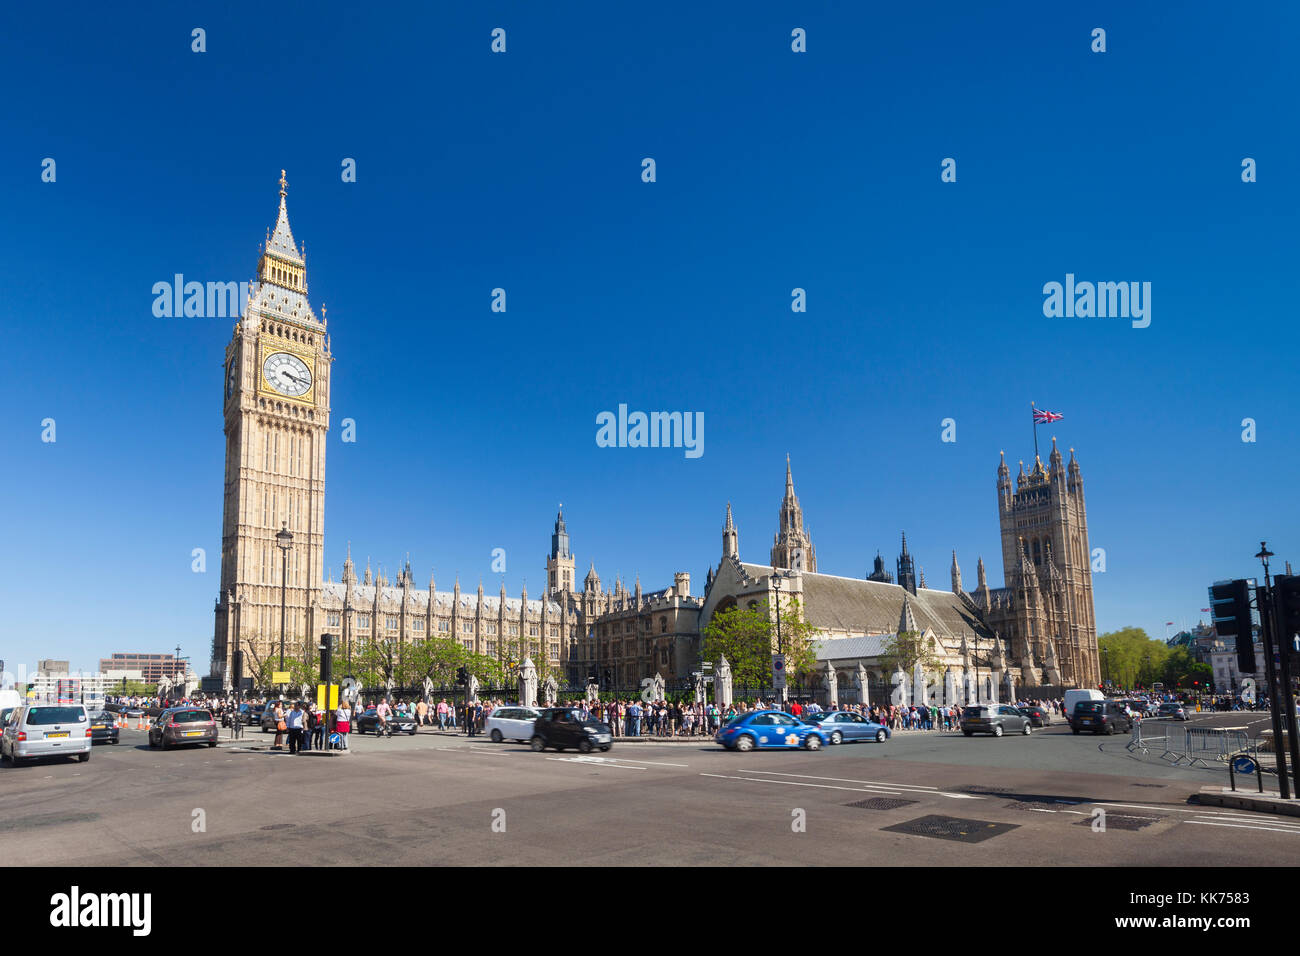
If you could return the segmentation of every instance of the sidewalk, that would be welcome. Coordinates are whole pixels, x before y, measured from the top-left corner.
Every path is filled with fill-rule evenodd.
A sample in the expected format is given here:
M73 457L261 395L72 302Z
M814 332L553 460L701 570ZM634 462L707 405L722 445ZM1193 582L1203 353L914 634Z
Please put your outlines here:
M1262 795L1256 790L1242 788L1239 777L1238 789L1234 791L1227 787L1204 786L1194 797L1199 804L1283 815L1300 816L1300 799L1283 800L1276 791L1266 790ZM1254 780L1250 778L1248 786L1257 786Z

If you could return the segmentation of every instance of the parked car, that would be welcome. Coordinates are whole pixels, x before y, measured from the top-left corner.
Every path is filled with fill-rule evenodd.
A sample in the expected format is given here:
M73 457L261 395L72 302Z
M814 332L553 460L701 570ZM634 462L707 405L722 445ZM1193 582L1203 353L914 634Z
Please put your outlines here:
M832 711L806 715L802 718L804 722L819 726L826 734L827 742L832 745L848 742L867 740L883 743L893 735L888 727L874 722L858 713L850 711Z
M18 710L18 706L0 708L0 731L6 725L11 715Z
M963 734L968 737L978 733L990 734L998 738L1010 732L1029 736L1032 731L1032 720L1014 706L1002 704L978 704L965 707L961 720Z
M612 734L609 726L592 718L583 718L582 712L574 708L546 708L541 710L534 723L530 744L533 751L539 752L549 747L562 751L571 747L585 754L598 747L602 752L608 751L612 745Z
M1030 705L1019 708L1020 712L1029 718L1033 727L1045 727L1051 725L1051 716L1049 711L1045 708L1039 705Z
M493 742L499 743L506 739L529 741L533 735L534 726L541 712L538 708L518 706L508 706L494 709L485 722L485 731Z
M1119 731L1128 732L1132 730L1134 719L1128 715L1122 702L1109 700L1095 701L1085 701L1077 703L1072 717L1071 724L1072 732L1077 735L1084 730L1089 730L1095 734L1113 734Z
M775 710L765 710L736 715L719 730L715 740L729 750L747 752L757 749L780 749L801 748L816 751L829 742L829 733L822 725L806 723L784 712Z
M66 705L25 704L15 709L0 736L0 760L9 759L15 766L23 760L47 756L76 756L81 763L89 760L92 744L89 718L84 706L79 704Z
M353 732L361 734L367 732L378 733L379 719L375 707L370 707L360 714L353 717ZM417 734L418 726L416 718L404 713L392 713L387 717L387 722L392 732L402 732L412 735Z
M92 744L98 742L118 743L120 732L117 723L117 715L107 711L102 711L97 713L89 715Z
M1175 702L1160 703L1157 713L1158 717L1185 721L1190 719L1190 718L1183 704Z
M152 722L148 732L149 747L160 747L164 750L177 745L206 743L210 747L217 746L219 730L210 710L191 707L177 707L163 711Z

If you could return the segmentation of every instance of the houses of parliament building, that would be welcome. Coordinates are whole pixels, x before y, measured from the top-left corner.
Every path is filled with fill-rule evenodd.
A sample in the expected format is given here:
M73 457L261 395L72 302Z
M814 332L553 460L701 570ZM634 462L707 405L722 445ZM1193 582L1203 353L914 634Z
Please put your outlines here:
M591 675L625 689L656 673L674 683L698 669L701 631L716 611L741 601L774 603L777 586L800 601L803 612L825 637L818 659L874 666L872 641L903 629L929 630L954 662L962 646L999 657L1022 685L1096 686L1099 674L1086 514L1080 470L1072 452L1067 466L1054 442L1047 466L1037 459L1028 474L1022 466L1014 488L1004 459L996 476L1005 586L990 589L981 558L976 588L966 591L954 552L950 591L928 589L903 541L896 583L877 555L874 571L860 579L820 573L787 458L786 488L768 561L758 566L740 561L737 528L728 505L718 568L709 567L703 595L692 595L690 574L678 571L671 586L644 592L638 578L630 590L620 579L606 590L592 564L579 587L563 509L555 517L542 596L486 594L481 581L473 592L417 584L408 560L391 581L368 566L359 577L349 551L340 581L331 580L323 568L325 466L333 360L326 323L309 305L305 257L289 228L283 172L277 220L263 248L242 318L236 325L224 356L225 469L220 588L216 601L210 679L230 687L234 649L246 652L245 674L279 654L283 579L285 658L311 656L321 634L334 634L345 649L379 639L412 642L434 637L455 638L470 650L504 660L526 655L579 687ZM280 550L285 531L292 535L290 547Z

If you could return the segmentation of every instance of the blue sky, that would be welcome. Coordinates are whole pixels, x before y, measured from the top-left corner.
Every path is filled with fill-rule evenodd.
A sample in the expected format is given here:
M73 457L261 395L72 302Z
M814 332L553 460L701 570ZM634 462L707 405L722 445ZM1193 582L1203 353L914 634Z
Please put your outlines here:
M775 530L787 452L823 572L863 576L879 548L892 568L903 529L932 586L945 587L953 547L970 581L980 554L1002 584L994 477L999 453L1032 462L1031 400L1066 417L1039 435L1076 449L1085 481L1092 546L1106 548L1107 572L1093 576L1099 629L1195 622L1210 580L1254 573L1258 540L1300 565L1300 517L1284 500L1300 460L1295 439L1295 68L1281 46L1298 24L1283 8L1101 4L1069 13L1042 4L748 5L443 4L371 11L352 4L157 4L60 14L12 4L3 11L0 75L11 94L0 108L5 229L0 230L0 329L3 333L0 657L13 665L51 656L89 667L110 651L184 649L206 674L218 577L223 452L220 366L231 320L153 317L155 281L250 279L287 168L291 225L307 252L312 305L328 304L333 350L333 428L327 457L326 560L337 578L346 548L392 573L409 552L418 580L498 590L490 552L507 549L506 590L539 592L556 503L563 502L579 567L661 588L687 569L698 591L720 552L724 504L733 502L743 559L764 562ZM1044 319L1042 285L1069 274L1096 281L1150 281L1153 322L1143 330L1122 319ZM704 412L705 451L597 448L595 415L618 407ZM337 422L355 418L358 442L341 443ZM507 53L489 52L492 28L507 30ZM1258 161L1258 183L1241 183L1242 158ZM1107 53L1090 52L1092 28L1107 29ZM792 288L807 289L808 312L791 313ZM939 182L944 157L957 159L957 183ZM191 28L206 29L207 53L191 53ZM489 311L494 287L507 289L508 312ZM790 51L792 28L807 30L807 54ZM190 571L194 547L209 553L207 574ZM357 159L357 183L341 182L342 158ZM642 158L657 160L657 183L641 182ZM43 158L57 160L57 182L41 182ZM42 419L56 419L57 442L41 442ZM939 440L946 417L957 420L957 442ZM1257 420L1258 441L1240 440L1245 417Z

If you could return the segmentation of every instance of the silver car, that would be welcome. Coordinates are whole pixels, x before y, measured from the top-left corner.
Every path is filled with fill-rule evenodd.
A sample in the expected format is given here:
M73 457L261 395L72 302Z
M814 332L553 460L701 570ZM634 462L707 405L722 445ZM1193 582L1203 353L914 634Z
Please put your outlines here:
M7 759L16 765L23 760L47 756L76 756L81 763L89 760L92 744L92 732L85 706L80 704L27 704L18 708L11 716L0 736L0 760Z
M506 739L525 741L531 740L535 723L541 712L536 708L520 706L507 706L494 709L485 722L484 730L493 742L499 743Z

